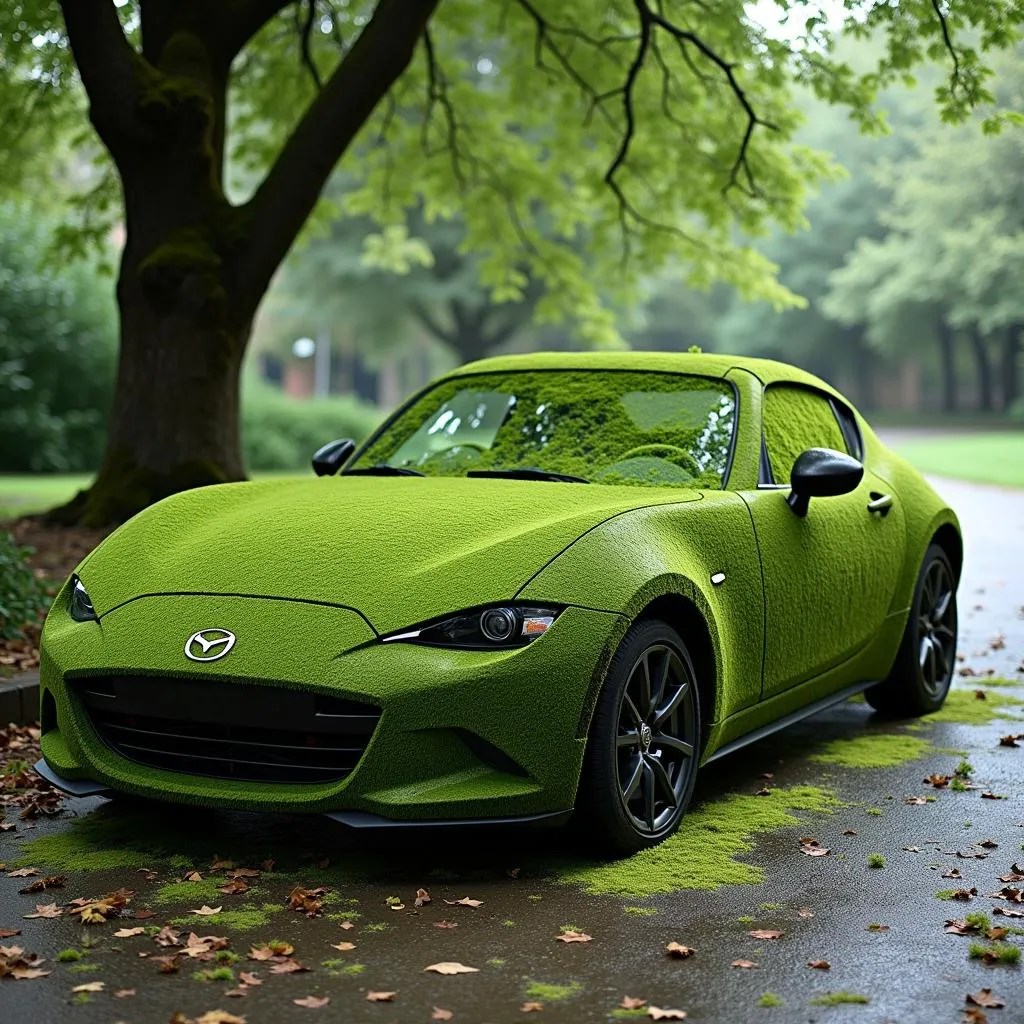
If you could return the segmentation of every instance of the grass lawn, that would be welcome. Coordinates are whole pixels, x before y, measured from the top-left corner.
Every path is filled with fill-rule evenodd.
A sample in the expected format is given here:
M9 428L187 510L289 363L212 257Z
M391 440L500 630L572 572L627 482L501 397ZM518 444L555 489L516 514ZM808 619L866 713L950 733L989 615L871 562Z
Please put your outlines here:
M28 474L24 475L0 475L0 519L11 518L46 510L69 500L92 480L92 474Z
M11 475L0 474L0 520L15 518L53 508L71 499L77 492L91 482L93 474L39 474ZM263 471L252 474L254 480L288 476L311 477L313 472L307 468L288 471Z
M896 446L898 452L925 473L956 479L1024 488L1024 430L993 433L974 433L908 440Z

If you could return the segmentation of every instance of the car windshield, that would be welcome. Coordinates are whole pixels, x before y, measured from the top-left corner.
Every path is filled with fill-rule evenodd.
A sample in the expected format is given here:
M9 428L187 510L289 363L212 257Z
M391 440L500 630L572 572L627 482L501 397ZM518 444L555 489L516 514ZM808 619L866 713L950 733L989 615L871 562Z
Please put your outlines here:
M476 374L442 380L384 426L351 469L382 467L402 468L433 476L462 476L470 472L499 474L518 470L542 480L547 473L604 484L722 488L727 468L735 421L735 395L730 385L719 379L657 372L566 370Z

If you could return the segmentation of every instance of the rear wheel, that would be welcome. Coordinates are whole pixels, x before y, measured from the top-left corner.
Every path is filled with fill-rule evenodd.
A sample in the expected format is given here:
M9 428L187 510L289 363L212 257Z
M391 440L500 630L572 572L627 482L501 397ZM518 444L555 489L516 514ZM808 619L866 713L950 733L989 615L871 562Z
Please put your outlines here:
M865 697L874 708L885 713L907 717L923 715L938 710L944 701L952 681L955 665L957 633L956 578L952 565L945 551L938 544L931 544L927 551L921 567L906 628L892 670L886 680L866 691Z
M631 627L611 661L592 721L580 784L578 814L593 843L622 856L658 844L676 830L692 794L700 752L700 707L694 667L683 641L671 627L659 620L644 620Z

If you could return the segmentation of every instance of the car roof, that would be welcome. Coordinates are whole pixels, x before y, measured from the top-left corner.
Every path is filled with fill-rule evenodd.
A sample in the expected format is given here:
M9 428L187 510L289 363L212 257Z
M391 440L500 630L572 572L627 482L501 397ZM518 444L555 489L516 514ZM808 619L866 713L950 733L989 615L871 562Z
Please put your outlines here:
M491 357L463 365L447 376L454 377L477 373L537 370L569 370L648 371L698 375L721 378L734 368L745 369L766 385L781 382L795 383L817 388L841 398L840 394L822 380L803 370L775 360L722 354L628 350L624 351L548 352Z

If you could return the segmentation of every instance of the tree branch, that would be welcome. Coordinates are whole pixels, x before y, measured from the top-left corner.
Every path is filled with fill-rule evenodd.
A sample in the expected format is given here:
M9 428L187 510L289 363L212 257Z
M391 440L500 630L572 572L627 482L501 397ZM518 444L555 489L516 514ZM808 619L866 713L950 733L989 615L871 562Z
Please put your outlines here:
M323 85L321 77L312 55L311 44L311 37L316 15L316 0L304 0L306 7L305 15L300 32L302 62L309 72L317 89L322 89Z
M409 301L409 307L414 317L433 335L439 340L449 344L453 344L457 334L452 331L446 331L423 303L414 299Z
M133 113L140 90L133 64L137 57L125 36L112 0L61 0L61 8L73 56L89 100L89 117L98 134L116 160L121 139L135 131Z
M945 45L951 57L953 65L950 77L950 91L954 96L960 83L960 67L959 58L952 40L947 19L940 5L940 0L931 0L932 6L939 21Z
M317 97L313 100L282 149L273 166L243 210L252 228L250 239L237 259L236 274L249 303L255 306L314 207L327 178L364 123L408 65L439 0L380 0L372 17Z

